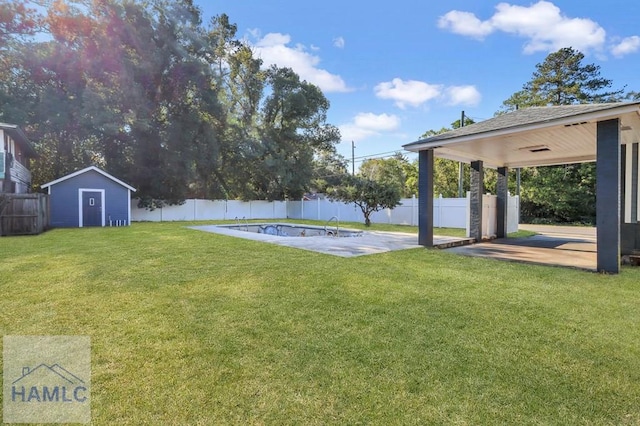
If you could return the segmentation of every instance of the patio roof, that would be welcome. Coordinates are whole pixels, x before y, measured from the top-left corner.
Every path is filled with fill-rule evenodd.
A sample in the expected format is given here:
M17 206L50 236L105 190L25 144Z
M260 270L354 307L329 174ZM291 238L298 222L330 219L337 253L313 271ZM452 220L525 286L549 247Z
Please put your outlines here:
M439 157L465 162L482 160L487 167L518 167L590 162L596 160L596 136L597 122L617 118L621 119L621 144L640 142L640 102L553 106L525 108L497 116L487 120L404 145L404 149L415 152L434 148L434 154Z

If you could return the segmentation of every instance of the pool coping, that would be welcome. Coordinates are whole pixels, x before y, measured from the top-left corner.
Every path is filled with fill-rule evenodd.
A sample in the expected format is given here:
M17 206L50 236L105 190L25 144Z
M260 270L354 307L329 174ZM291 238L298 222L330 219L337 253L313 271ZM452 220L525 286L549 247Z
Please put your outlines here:
M418 243L418 234L412 234L396 232L374 231L363 231L362 236L344 237L318 236L300 237L286 237L227 229L218 225L188 226L188 228L196 230L257 241L306 250L342 257L353 257L406 249L423 248ZM473 239L452 237L434 236L434 243L436 247L444 248L456 245L463 245L472 243Z

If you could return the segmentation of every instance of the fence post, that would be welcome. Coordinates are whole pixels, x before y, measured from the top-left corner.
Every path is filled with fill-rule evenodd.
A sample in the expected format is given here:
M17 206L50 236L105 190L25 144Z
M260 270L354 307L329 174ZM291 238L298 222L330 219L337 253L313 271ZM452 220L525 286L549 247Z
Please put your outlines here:
M443 207L443 197L441 193L439 194L438 207L439 211L438 218L438 222L437 227L442 227L442 223Z
M466 205L465 218L466 226L466 236L468 239L471 235L470 234L470 218L471 202L471 198L470 191L467 191L466 198Z
M416 214L416 197L414 193L412 196L411 216L411 226L416 226L415 220Z

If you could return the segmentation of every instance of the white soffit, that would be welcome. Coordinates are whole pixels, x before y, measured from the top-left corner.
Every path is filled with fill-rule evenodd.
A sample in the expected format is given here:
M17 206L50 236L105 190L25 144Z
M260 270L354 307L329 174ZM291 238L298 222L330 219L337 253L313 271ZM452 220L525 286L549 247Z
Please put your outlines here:
M597 122L620 117L621 123L621 144L640 142L640 118L638 105L631 105L624 108L619 108L566 118L552 122L537 123L519 128L511 128L441 140L425 145L423 149L433 148L436 156L464 162L481 160L489 167L513 167L539 166L596 161Z

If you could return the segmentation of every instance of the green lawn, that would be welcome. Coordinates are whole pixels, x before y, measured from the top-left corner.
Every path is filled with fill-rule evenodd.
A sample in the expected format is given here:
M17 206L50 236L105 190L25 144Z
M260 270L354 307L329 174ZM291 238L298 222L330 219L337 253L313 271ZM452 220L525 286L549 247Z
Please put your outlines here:
M0 331L2 335L90 335L92 340L92 415L94 424L470 424L640 424L640 269L625 268L617 276L459 256L438 250L416 249L352 258L343 258L187 229L184 223L141 223L127 228L57 229L35 237L4 237L0 239Z

